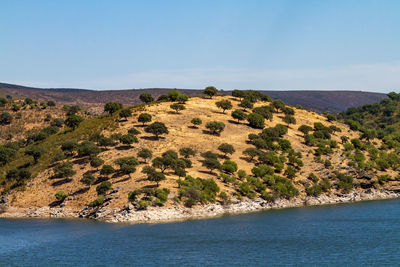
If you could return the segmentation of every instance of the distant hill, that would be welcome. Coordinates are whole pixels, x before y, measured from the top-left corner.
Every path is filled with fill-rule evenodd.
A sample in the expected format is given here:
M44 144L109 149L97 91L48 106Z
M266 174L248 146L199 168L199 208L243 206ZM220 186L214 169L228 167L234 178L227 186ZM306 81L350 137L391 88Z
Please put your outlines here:
M117 101L129 105L140 103L139 95L145 92L149 92L156 98L175 88L157 88L137 89L115 90L107 90L101 91L84 89L62 88L36 88L4 83L0 83L0 95L9 94L24 97L29 97L40 100L52 100L60 103L71 104L77 104L89 106L98 106L110 101ZM320 112L342 112L349 108L377 102L386 97L386 94L357 91L273 91L269 90L263 92L275 99L280 99L289 104L295 106L300 105L308 109ZM201 95L201 89L177 89L188 95ZM223 91L223 93L230 94L230 91Z

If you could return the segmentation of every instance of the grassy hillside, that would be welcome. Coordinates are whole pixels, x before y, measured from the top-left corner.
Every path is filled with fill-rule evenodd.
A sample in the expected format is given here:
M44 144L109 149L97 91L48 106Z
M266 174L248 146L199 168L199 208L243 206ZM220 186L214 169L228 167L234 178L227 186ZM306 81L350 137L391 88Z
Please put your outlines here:
M0 178L3 194L9 194L9 205L16 207L36 207L61 205L78 210L88 207L94 210L100 207L121 208L131 203L138 209L144 209L149 206L198 205L217 201L223 203L248 199L261 198L271 201L282 198L288 199L300 196L350 192L354 190L362 191L372 188L388 188L397 186L400 160L395 149L389 150L381 149L382 141L374 138L359 140L360 133L337 121L332 117L327 118L309 111L288 106L281 101L270 102L270 98L255 92L236 92L235 96L193 97L188 99L177 92L171 92L165 101L133 106L123 110L119 103L110 103L105 106L107 113L94 117L88 117L74 129L66 126L56 133L45 138L16 148L12 143L6 143L1 148L0 153L12 148L18 151L1 166ZM34 154L32 150L42 151L35 161ZM30 179L23 171L31 173Z

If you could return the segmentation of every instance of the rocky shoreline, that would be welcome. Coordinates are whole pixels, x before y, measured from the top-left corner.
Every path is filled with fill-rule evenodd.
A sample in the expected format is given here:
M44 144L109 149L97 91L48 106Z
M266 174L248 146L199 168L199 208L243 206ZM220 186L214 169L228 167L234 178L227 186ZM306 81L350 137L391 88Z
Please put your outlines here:
M83 218L99 220L114 223L120 222L131 223L155 223L170 222L194 219L201 219L217 217L229 214L239 214L265 210L310 206L335 204L374 200L393 199L400 198L400 191L380 189L379 190L354 191L347 194L339 194L323 195L316 197L294 198L290 200L280 199L270 202L260 199L242 201L226 205L222 205L218 203L204 205L191 208L176 206L164 208L160 207L152 207L145 210L137 211L131 204L123 209L110 209L106 207L94 210L87 208L80 210L73 210L66 207L40 207L20 208L4 206L0 208L0 218Z

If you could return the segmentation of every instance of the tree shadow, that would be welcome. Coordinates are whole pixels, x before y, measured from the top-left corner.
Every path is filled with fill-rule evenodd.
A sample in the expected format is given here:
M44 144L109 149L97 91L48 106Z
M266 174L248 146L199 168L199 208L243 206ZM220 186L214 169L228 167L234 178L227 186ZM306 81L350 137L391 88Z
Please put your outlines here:
M116 147L115 148L115 149L120 151L127 150L131 149L132 147L129 145L124 145Z
M92 184L95 185L96 185L103 182L108 180L108 177L102 176L98 177L97 180Z
M114 182L115 183L119 183L127 181L131 179L130 177L125 177L127 178L124 178Z
M214 172L200 170L198 172L206 174L213 175L217 176L218 174Z
M188 128L193 129L199 129L199 127L191 125L189 125Z
M229 119L228 122L231 123L238 125L241 124L237 121Z
M79 158L71 162L74 164L76 164L80 165L85 164L89 162L89 159L85 157L86 158Z
M220 134L219 133L215 133L211 131L207 130L204 130L203 128L202 132L203 134L207 134L215 136L220 136Z
M70 178L66 178L61 180L51 183L53 184L50 185L55 186L59 186L64 184L69 183L73 181L74 180Z
M165 139L165 137L159 136L158 138L155 136L143 136L138 138L151 141L157 141L161 139Z
M49 207L54 208L52 207L60 206L58 205L62 204L63 201L55 200L57 201L53 201L53 202L49 204Z
M88 187L90 186L79 189L70 195L73 196L86 193L88 190L89 192L90 187Z

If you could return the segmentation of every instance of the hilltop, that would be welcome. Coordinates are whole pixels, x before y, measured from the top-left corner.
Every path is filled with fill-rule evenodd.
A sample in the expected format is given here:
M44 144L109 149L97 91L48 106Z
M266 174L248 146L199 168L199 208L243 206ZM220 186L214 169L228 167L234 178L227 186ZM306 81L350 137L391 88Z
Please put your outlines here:
M81 117L80 123L57 125L58 129L48 133L45 137L26 142L27 138L13 142L4 141L0 151L1 166L0 183L2 188L3 216L64 216L94 218L112 221L133 221L164 220L221 214L225 212L241 212L266 208L295 206L398 196L400 159L395 149L382 149L382 141L374 137L365 138L360 132L337 120L334 115L323 116L307 110L286 105L280 101L254 91L235 91L234 96L218 96L216 88L208 88L209 96L189 97L177 91L171 91L163 101L152 102L152 96L142 97L149 103L123 108L121 103L109 102L104 107L105 113L100 115L88 115L81 111L75 114L59 114L66 122L73 116ZM10 103L6 103L4 108L10 111ZM56 104L54 110L63 110Z
M83 105L91 107L102 106L108 101L120 102L126 105L140 104L139 96L143 93L151 93L156 99L162 95L166 95L172 88L166 88L129 89L125 90L94 90L66 88L48 88L46 89L29 87L4 83L0 83L0 96L4 96L8 94L18 97L26 98L27 97L43 101L54 101L60 103L72 105ZM295 91L273 90L261 90L261 92L270 96L274 99L279 99L293 106L302 106L307 109L319 112L342 112L351 107L357 107L366 104L371 104L377 102L386 97L386 94L356 91L320 91L316 90L310 91ZM179 89L180 92L192 96L200 96L202 90L194 89ZM231 95L232 91L220 91L220 93Z

